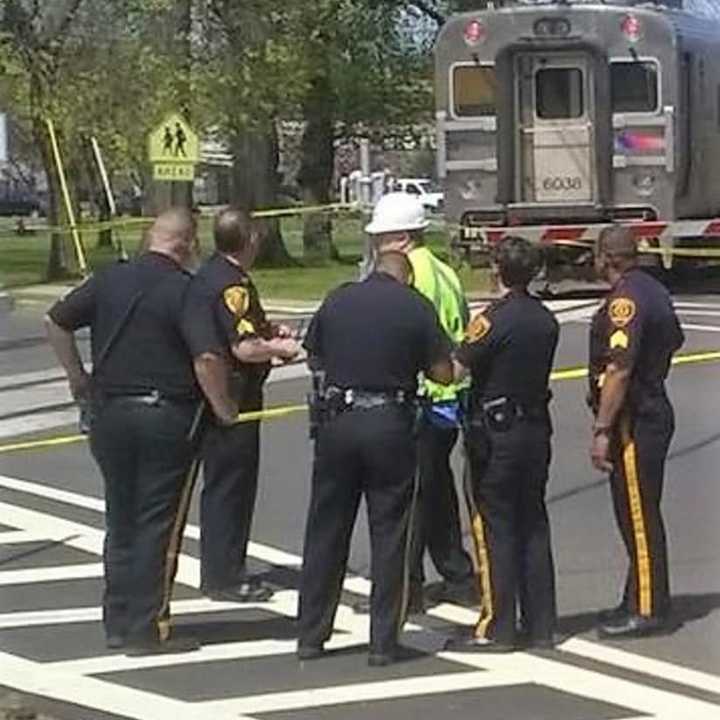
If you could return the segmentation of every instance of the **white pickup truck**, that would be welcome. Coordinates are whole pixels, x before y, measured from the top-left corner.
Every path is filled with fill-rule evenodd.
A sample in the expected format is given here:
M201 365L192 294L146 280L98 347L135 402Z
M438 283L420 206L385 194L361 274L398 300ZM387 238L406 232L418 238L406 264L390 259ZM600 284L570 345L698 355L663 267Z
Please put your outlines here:
M397 192L405 192L417 196L425 207L435 212L442 212L444 197L443 192L437 190L430 179L424 178L399 178L394 181L391 190Z

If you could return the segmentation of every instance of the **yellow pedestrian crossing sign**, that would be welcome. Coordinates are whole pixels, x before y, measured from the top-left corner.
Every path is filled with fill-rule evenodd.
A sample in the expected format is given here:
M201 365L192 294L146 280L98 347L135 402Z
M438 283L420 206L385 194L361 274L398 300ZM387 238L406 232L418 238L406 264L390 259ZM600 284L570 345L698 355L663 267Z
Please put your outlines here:
M149 159L152 164L164 164L175 163L189 165L194 165L200 163L200 143L197 135L183 118L179 114L175 113L170 115L152 131L149 137Z

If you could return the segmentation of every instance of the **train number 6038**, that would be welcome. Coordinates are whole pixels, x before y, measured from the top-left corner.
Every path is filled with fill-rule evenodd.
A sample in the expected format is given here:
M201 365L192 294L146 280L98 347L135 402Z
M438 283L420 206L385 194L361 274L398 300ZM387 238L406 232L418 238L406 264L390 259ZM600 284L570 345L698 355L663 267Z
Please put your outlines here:
M558 177L549 177L544 179L542 184L544 190L554 190L558 191L563 190L578 190L582 189L582 177Z

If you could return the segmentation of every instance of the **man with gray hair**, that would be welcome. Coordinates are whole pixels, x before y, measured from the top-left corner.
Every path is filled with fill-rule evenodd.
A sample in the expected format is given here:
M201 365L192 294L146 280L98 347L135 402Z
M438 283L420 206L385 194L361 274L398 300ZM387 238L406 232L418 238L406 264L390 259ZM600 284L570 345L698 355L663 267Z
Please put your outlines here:
M261 238L256 225L246 211L229 208L216 216L214 230L216 252L201 268L191 284L186 305L186 323L198 329L191 349L201 382L228 388L236 408L241 412L260 411L263 405L263 386L273 361L288 362L298 354L299 346L286 327L268 322L258 292L248 273L259 251ZM257 488L259 456L259 421L235 423L233 417L226 417L224 409L213 406L203 443L203 490L201 500L201 590L212 599L239 602L268 601L272 594L269 588L246 574L245 563Z

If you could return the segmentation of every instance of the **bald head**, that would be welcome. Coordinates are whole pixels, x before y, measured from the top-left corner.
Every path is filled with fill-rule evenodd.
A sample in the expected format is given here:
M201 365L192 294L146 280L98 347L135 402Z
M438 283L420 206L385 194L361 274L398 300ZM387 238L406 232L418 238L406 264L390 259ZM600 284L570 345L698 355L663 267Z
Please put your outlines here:
M254 232L254 224L250 216L246 211L239 209L227 209L220 212L215 218L214 231L215 244L218 251L230 254L243 253L251 242Z
M638 254L637 243L632 232L629 228L618 226L614 226L609 228L605 228L600 234L598 241L597 252L613 257L634 260Z
M635 266L638 260L638 252L637 243L632 232L628 227L614 226L603 230L598 238L595 256L595 264L598 274L611 282L615 282L625 271Z
M165 211L158 216L148 231L147 244L147 249L151 251L169 255L184 264L192 253L194 249L196 230L196 222L190 211L184 208L172 208Z
M383 272L390 275L403 284L409 284L413 273L411 263L405 253L393 251L379 253L376 260L375 268L377 272Z

